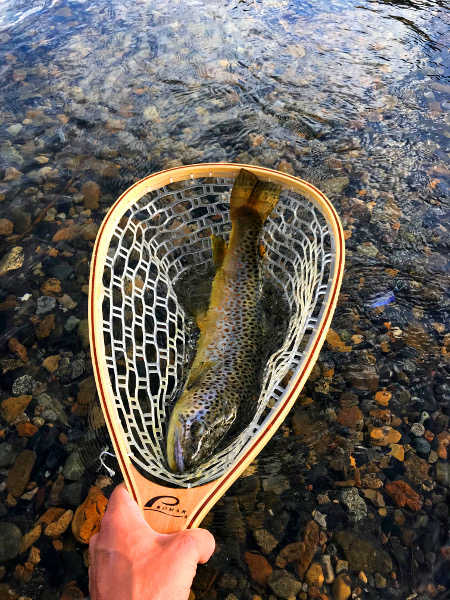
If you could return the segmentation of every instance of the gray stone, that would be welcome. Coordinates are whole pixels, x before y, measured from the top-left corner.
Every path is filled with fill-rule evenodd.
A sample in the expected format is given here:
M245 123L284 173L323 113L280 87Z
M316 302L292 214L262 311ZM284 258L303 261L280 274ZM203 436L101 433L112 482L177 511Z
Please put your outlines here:
M17 123L8 127L6 130L8 133L9 134L15 136L19 133L23 126L19 123Z
M71 364L71 378L74 379L78 378L82 375L85 369L84 359L76 359L78 360L74 360Z
M24 375L17 379L14 383L12 387L12 393L17 396L31 394L33 389L33 378L28 375Z
M370 242L368 243L359 245L356 250L357 250L358 254L363 255L361 256L373 257L373 258L377 256L379 252L378 248L373 244Z
M58 298L58 302L62 308L62 309L66 310L70 310L76 307L78 303L74 301L69 295L65 294L64 295Z
M416 448L417 452L424 455L428 455L430 453L431 449L430 445L427 440L423 439L425 438L419 437L421 438L416 438L413 443L414 447Z
M19 453L18 451L14 450L10 444L6 444L2 443L4 444L0 444L0 468L7 467L13 464L15 460Z
M41 415L45 420L51 422L55 422L59 419L63 424L68 425L67 417L61 404L57 399L53 398L45 393L43 393L38 396L37 400L40 405L45 409ZM56 414L56 420L51 413L45 411L51 411Z
M282 493L290 488L289 480L284 476L280 474L272 475L262 480L262 486L263 490L267 492L271 492L277 495L281 495Z
M413 435L417 437L423 436L425 432L425 427L420 423L415 423L411 426L411 430L410 430Z
M218 582L219 587L226 589L235 589L237 586L238 582L236 578L229 573L225 572L220 578Z
M13 146L10 141L5 141L2 145L0 149L0 156L7 164L14 163L20 165L24 163L24 159L17 151Z
M56 298L48 296L42 296L37 299L37 307L36 314L39 315L44 314L53 310L56 306Z
M19 550L22 537L22 533L18 527L12 523L0 522L0 563L13 559L17 556Z
M63 471L63 476L67 479L72 481L76 481L80 479L85 471L85 467L81 459L80 453L77 451L73 451L69 456L65 464Z
M324 180L321 184L321 188L324 193L329 195L336 194L341 194L344 190L349 184L350 182L349 178L344 176L345 177L338 177L330 179Z
M13 222L14 226L14 232L18 234L25 233L29 228L31 224L31 215L20 206L21 205L17 205L9 208L7 212L7 218Z
M343 503L347 506L349 511L351 520L356 521L360 520L367 515L367 508L366 504L364 500L359 494L357 488L353 488L344 489L341 493L341 499Z
M352 571L357 572L363 571L368 574L372 574L376 572L384 574L389 574L393 568L391 559L388 553L381 548L378 543L369 540L367 535L363 540L360 535L345 531L336 531L333 536L334 541L343 549L346 558Z
M60 498L64 504L74 507L78 507L84 499L86 495L84 488L83 482L77 480L76 482L69 484L63 488L60 494Z
M68 318L66 323L64 329L69 332L74 330L78 325L81 321L75 317L73 315Z
M281 570L275 569L268 579L268 583L272 591L280 598L287 599L297 595L297 594L302 588L302 584L298 581L295 578L292 574L285 570Z
M17 313L17 317L22 320L35 314L36 308L36 303L33 298L29 298L23 301Z
M269 554L278 544L278 540L268 531L264 529L260 529L253 532L254 537L258 545L264 554Z
M77 332L83 348L88 348L90 343L89 336L89 332L88 319L83 319L79 324Z
M55 411L50 408L45 408L41 414L41 418L45 421L43 422L52 423L57 423L59 419L58 415Z
M437 482L446 487L450 487L450 462L444 462L438 461L436 464L436 478Z

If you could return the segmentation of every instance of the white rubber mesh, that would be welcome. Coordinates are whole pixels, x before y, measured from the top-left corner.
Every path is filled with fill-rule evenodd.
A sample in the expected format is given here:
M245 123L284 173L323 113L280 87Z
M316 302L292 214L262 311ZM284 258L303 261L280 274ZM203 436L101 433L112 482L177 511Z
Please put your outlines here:
M283 189L278 206L265 225L262 240L266 250L264 276L272 278L284 292L290 308L288 332L283 344L271 357L265 369L262 389L252 422L227 446L210 458L196 474L174 474L166 467L165 452L166 425L174 396L181 388L189 366L186 362L186 317L174 291L174 283L188 269L210 264L212 260L211 232L228 240L230 230L229 199L234 179L217 177L184 181L147 193L124 215L111 240L104 272L103 324L107 364L111 380L113 397L123 429L130 457L143 474L167 483L185 487L203 484L220 477L246 448L255 434L284 399L290 388L290 382L308 355L308 334L313 333L331 286L330 269L334 260L334 244L326 220L312 199L304 197L290 189Z

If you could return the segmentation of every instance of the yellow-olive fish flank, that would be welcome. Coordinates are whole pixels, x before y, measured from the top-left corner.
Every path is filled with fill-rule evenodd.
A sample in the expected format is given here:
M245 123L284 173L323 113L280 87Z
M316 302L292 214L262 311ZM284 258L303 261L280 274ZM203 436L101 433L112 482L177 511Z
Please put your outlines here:
M170 418L167 441L167 458L170 469L174 472L183 472L197 468L209 457L241 413L255 408L264 362L264 336L261 303L262 289L260 239L263 224L278 202L281 187L272 183L263 183L249 171L242 169L235 181L231 195L230 208L232 227L228 248L224 240L212 236L213 256L216 272L213 282L208 312L199 323L201 333L197 345L197 352L182 393L175 405Z

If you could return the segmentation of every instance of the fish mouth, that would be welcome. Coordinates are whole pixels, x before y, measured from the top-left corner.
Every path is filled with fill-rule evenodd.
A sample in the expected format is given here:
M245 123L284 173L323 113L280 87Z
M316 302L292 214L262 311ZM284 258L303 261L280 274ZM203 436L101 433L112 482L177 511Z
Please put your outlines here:
M183 472L185 467L184 468L184 463L183 450L182 445L180 439L178 427L176 427L175 430L174 456L176 465L179 472Z

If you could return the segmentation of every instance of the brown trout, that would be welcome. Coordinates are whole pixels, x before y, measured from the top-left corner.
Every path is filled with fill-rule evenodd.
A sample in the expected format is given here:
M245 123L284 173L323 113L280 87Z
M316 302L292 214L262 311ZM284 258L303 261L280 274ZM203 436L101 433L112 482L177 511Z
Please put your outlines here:
M271 183L263 183L249 171L242 169L235 181L231 194L230 209L232 228L228 247L223 239L213 237L213 256L216 272L212 285L209 308L204 318L198 321L201 333L197 345L197 352L181 395L175 404L169 422L167 442L167 458L170 469L174 472L183 472L197 468L209 457L235 421L238 415L255 409L264 365L264 337L261 301L262 287L260 245L260 237L263 224L278 202L281 186Z

